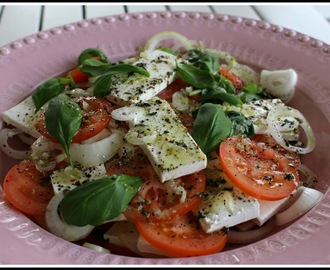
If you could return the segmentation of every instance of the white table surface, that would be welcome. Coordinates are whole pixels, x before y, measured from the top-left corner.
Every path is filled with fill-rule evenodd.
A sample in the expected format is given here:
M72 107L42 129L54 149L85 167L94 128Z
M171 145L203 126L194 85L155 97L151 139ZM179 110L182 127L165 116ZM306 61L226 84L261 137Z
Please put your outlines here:
M330 4L304 3L295 4L257 3L238 4L234 3L147 3L69 3L0 3L0 47L8 45L16 40L43 30L46 30L85 19L89 19L102 16L114 15L126 13L138 12L167 11L188 11L211 12L244 17L258 20L262 20L291 29L319 40L330 45Z

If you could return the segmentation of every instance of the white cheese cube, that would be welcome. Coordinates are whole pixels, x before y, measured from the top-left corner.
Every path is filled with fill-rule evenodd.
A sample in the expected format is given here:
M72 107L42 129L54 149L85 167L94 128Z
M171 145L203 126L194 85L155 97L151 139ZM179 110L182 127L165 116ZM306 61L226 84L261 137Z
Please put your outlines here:
M40 136L39 132L35 129L34 124L34 120L35 106L33 100L31 96L30 96L18 104L6 111L2 112L2 117L4 122L13 126L32 136L36 138L40 137Z
M142 239L134 224L129 221L121 221L113 224L109 229L103 236L105 240L108 240L110 244L116 245L121 247L125 247L129 249L135 253L143 257L159 257L161 252L151 246L149 243Z
M279 99L270 99L264 100L259 100L253 101L243 104L242 108L230 105L224 105L223 108L225 111L229 111L233 110L241 113L253 123L255 134L269 134L268 124L266 119L269 111L277 107L278 105L285 106L283 102ZM280 127L280 131L283 136L286 140L298 140L299 138L298 130L299 122L293 117L288 116L282 118L281 122L278 126Z
M130 128L125 138L128 142L135 145L139 145L148 157L157 174L162 182L173 179L199 171L206 168L207 162L206 156L199 147L179 119L169 104L165 100L155 97L148 101L117 109L112 112L112 116L118 120L127 120Z
M215 231L220 230L225 227L228 228L257 217L259 214L259 206L258 201L254 198L245 194L239 190L235 188L231 190L223 190L215 194L209 193L207 195L203 202L204 206L199 212L200 217L199 221L204 231L208 233L211 233Z
M287 197L280 200L273 201L269 201L258 199L257 199L259 204L260 210L260 212L258 216L254 219L253 220L254 223L260 226L261 226L274 215L282 208L283 208L289 199L291 197Z
M55 195L65 190L71 190L84 183L106 176L106 170L104 164L102 164L94 167L85 168L82 170L69 166L59 170L54 171L51 175L51 181Z
M112 85L110 89L110 93L106 98L112 102L121 106L146 100L148 100L164 89L174 80L176 67L176 62L177 57L174 55L160 50L156 50L150 53L148 52L142 52L139 59L132 65L142 67L150 73L150 77L137 73L131 74L127 75L127 74L114 75Z

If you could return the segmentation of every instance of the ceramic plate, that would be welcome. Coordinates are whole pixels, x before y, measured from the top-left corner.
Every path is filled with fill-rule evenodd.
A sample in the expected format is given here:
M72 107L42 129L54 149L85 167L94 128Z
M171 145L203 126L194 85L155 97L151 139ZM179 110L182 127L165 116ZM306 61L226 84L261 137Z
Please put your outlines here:
M89 47L98 47L108 54L113 62L135 54L135 49L146 42L149 37L161 31L177 31L192 39L201 41L208 47L227 51L240 61L258 68L273 69L283 69L292 68L297 71L299 78L296 93L290 105L301 111L309 121L315 133L317 145L313 153L304 157L304 163L317 174L319 180L317 189L325 193L321 202L301 218L266 239L245 246L228 248L219 254L190 258L148 259L127 257L96 252L62 240L42 229L23 215L11 208L0 190L0 263L5 264L111 264L115 265L126 264L185 264L194 265L217 264L326 264L330 263L329 245L330 241L330 207L329 178L330 156L328 152L330 148L330 127L329 123L330 109L330 46L315 39L288 29L261 21L210 13L176 12L156 12L128 14L86 20L45 31L29 36L0 48L0 89L1 93L0 104L1 112L16 104L28 95L39 84L48 78L56 76L75 67L77 58L81 51ZM0 177L3 178L7 170L17 161L0 154ZM5 125L0 121L0 129Z

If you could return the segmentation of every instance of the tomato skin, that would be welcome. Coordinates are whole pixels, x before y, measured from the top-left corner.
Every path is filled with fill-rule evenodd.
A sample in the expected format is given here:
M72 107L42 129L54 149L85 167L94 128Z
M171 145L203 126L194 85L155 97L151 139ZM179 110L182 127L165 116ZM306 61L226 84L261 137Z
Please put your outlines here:
M43 181L44 178L47 177L37 170L35 166L32 161L24 160L19 163L13 166L8 172L5 177L3 185L4 192L7 199L13 206L28 215L37 216L43 216L45 213L47 205L50 200L54 195L53 189L50 181Z
M174 93L179 91L182 89L183 89L188 86L184 81L179 78L177 78L163 90L159 93L157 95L158 97L167 101L170 103L172 102L172 97Z
M262 134L256 134L250 139L257 142L261 142L266 144L266 145L270 147L284 156L288 159L289 159L291 166L293 166L298 172L301 161L300 157L296 152L285 150L282 146L278 144L274 138L270 135Z
M112 166L108 171L109 174L118 174L123 173L129 175L139 176L144 178L144 182L137 194L132 200L130 204L124 212L125 216L131 219L138 217L144 220L146 216L149 221L156 222L162 222L176 218L187 213L199 205L203 199L199 196L205 189L205 185L206 181L204 172L202 171L173 180L173 184L174 188L169 185L169 182L161 183L149 161L145 156L141 155L140 157L128 158L124 161L122 160ZM175 187L183 187L186 193L185 201L181 201L182 195L175 193Z
M240 77L226 67L225 66L221 66L219 70L220 75L224 77L230 81L234 86L237 90L241 90L244 86L244 82L240 79Z
M199 226L196 216L195 218L191 212L178 218L166 222L158 223L151 223L146 221L135 219L134 222L139 232L151 245L172 257L187 257L207 255L219 252L223 249L228 239L227 234L222 231L214 233L207 233Z
M266 200L280 200L294 193L299 184L299 176L297 170L284 155L275 150L271 147L246 138L238 137L231 137L221 142L219 152L220 165L233 184L249 195L256 198Z
M75 135L72 140L73 143L78 143L90 138L96 135L104 129L108 124L111 118L111 113L113 109L111 104L106 100L102 98L96 97L86 97L81 97L73 99L80 107L83 111L82 122L80 128ZM35 126L37 130L40 134L44 136L48 139L54 142L58 142L56 138L52 137L48 132L46 128L46 122L45 117L43 112L39 116L36 122ZM88 109L83 105L87 103L88 105Z
M69 71L68 75L70 75L75 83L83 83L88 81L89 77L88 75L80 70L79 67L77 67L70 71ZM100 60L100 57L93 57L90 59L95 60Z

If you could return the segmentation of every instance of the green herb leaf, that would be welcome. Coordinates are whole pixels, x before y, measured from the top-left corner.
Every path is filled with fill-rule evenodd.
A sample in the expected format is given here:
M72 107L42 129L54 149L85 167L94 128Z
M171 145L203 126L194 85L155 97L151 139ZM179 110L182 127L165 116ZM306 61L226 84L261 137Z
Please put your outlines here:
M194 87L201 89L206 88L212 88L214 85L214 75L210 74L208 70L203 70L196 67L192 65L185 64L181 64L177 62L176 65L177 70L177 74L182 80L191 85Z
M232 105L241 107L243 103L241 99L236 95L231 93L228 93L224 88L220 87L217 87L213 89L209 89L202 91L202 98L201 102L203 103L207 103L222 104L223 102L227 102Z
M118 64L112 66L108 68L106 72L96 79L94 86L93 95L100 97L103 97L109 94L111 90L112 80L112 76L116 74L138 73L149 77L150 73L146 70L140 67L128 64Z
M91 59L87 59L78 67L80 71L81 71L89 76L95 77L103 74L113 65L110 63L103 63L103 62Z
M219 87L221 87L225 89L227 93L235 94L236 92L236 90L234 86L231 81L222 76L217 76L219 77L218 86Z
M105 74L100 76L96 79L94 84L93 95L99 97L103 97L109 94L112 83L112 75Z
M230 119L232 123L232 128L229 137L247 135L247 137L251 138L255 133L253 123L246 117L241 113L239 112L233 111L229 111L225 113Z
M68 158L70 164L72 164L69 148L73 137L80 127L82 119L82 112L78 104L73 101L66 95L62 94L52 99L49 103L49 105L45 113L46 124L46 128L49 134L54 137L59 141L63 148Z
M179 52L178 51L174 51L172 48L162 47L164 46L160 46L156 48L158 49L156 50L160 50L174 55L177 56L179 55Z
M270 99L271 97L272 96L265 92L264 91L264 90L256 85L254 84L251 84L244 86L241 93L239 95L240 99L245 103L250 101L262 99Z
M219 58L213 55L212 55L208 52L204 52L200 50L196 49L194 49L188 51L185 58L196 67L200 69L210 71L208 72L214 75L218 74L220 65L219 62Z
M52 78L48 80L47 80L37 87L36 91L32 94L32 98L36 108L35 112L39 111L40 109L43 105L54 97L61 93L65 91L65 85L68 81L62 78L63 79L56 79Z
M88 48L81 52L78 58L78 66L82 64L86 60L95 57L99 57L101 61L101 62L108 63L109 63L109 61L107 57L104 53L104 52L99 49L95 48Z
M209 103L204 103L199 109L196 116L193 128L192 136L196 142L200 147L205 154L208 155L218 147L219 147L221 141L228 137L231 131L232 125L231 120L228 118L220 105Z
M118 65L114 65L110 68L107 71L104 75L124 74L131 73L138 73L148 77L150 76L150 73L145 69L141 67L133 65L127 64L116 64Z
M125 175L112 175L100 179L94 180L77 187L69 192L63 199L58 207L63 218L66 223L78 226L93 225L97 226L108 220L118 217L125 209L138 190L143 181L141 180L143 178Z

